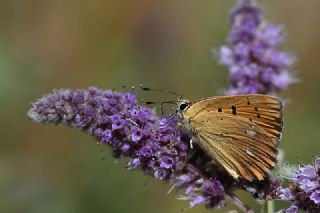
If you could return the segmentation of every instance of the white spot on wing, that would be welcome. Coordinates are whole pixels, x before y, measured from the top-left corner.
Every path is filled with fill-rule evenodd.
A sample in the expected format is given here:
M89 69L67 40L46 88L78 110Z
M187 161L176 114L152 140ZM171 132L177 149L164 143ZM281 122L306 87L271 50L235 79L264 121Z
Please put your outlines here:
M257 133L255 131L251 130L245 130L245 131L248 135L252 137L256 136Z
M246 152L246 154L252 157L254 157L254 155L251 151L247 149Z

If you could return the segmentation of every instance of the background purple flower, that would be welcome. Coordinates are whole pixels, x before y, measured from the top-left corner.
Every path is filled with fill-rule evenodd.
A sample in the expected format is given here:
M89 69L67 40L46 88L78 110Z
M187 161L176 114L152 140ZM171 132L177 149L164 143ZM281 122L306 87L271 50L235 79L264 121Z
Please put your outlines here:
M289 178L290 186L281 190L280 198L283 200L288 200L293 202L290 208L287 209L287 212L297 212L299 208L299 210L310 212L319 212L320 208L320 158L316 157L313 165L301 165L300 168L293 172L292 176Z
M278 46L283 43L282 27L268 23L262 19L261 8L256 4L254 0L239 0L237 5L233 8L230 15L231 29L228 38L228 44L221 47L219 53L220 64L226 66L229 70L230 86L225 92L230 95L243 94L253 94L257 93L264 94L272 94L280 91L288 87L295 80L290 73L292 63L294 62L294 57L289 53L278 50Z

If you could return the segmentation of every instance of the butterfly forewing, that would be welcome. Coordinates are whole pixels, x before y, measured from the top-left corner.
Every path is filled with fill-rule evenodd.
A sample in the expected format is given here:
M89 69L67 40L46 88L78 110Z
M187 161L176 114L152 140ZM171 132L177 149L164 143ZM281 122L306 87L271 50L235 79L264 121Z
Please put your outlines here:
M277 98L264 95L241 95L239 96L225 96L208 98L194 103L183 114L185 120L188 122L198 139L199 145L207 152L209 156L215 159L235 178L239 176L248 180L256 179L260 180L264 179L265 174L269 172L275 165L277 156L277 146L281 135L282 127L282 112L281 101Z

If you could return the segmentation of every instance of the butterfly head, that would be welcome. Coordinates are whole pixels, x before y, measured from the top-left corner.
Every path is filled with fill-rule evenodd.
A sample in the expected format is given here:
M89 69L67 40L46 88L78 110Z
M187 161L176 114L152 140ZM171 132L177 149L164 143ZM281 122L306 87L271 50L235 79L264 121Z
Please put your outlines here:
M177 112L181 115L190 107L191 103L189 100L185 99L178 101L177 104Z

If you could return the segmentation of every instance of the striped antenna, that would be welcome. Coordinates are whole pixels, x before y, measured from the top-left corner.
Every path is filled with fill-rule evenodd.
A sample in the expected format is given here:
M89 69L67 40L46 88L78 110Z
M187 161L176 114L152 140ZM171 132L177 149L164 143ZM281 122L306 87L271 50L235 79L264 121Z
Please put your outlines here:
M140 88L145 91L149 91L160 92L170 94L178 97L180 101L182 99L183 95L179 93L175 92L162 89L158 89L145 87L142 85L140 85Z

